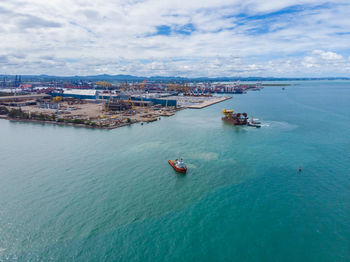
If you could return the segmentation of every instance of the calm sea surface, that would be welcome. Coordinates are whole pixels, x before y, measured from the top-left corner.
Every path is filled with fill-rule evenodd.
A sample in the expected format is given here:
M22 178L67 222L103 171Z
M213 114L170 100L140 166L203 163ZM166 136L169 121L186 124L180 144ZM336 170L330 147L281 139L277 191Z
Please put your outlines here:
M184 110L169 118L142 126L138 124L113 130L98 130L27 123L15 123L0 119L0 261L228 261L350 261L350 81L310 81L287 87L284 91L279 87L267 87L263 90L242 95L234 95L232 99L201 110ZM220 113L223 108L244 112L262 120L263 128L234 127L222 122ZM186 176L175 173L166 161L182 155L186 161L190 170ZM303 172L297 172L300 165Z

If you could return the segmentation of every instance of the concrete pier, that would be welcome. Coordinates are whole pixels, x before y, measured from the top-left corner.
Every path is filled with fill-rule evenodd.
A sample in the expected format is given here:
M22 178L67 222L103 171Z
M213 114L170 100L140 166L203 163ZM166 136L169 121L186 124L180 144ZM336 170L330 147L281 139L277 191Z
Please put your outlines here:
M211 97L210 99L202 101L201 103L191 104L186 106L186 108L195 109L201 109L215 104L218 103L225 101L232 98L233 97Z

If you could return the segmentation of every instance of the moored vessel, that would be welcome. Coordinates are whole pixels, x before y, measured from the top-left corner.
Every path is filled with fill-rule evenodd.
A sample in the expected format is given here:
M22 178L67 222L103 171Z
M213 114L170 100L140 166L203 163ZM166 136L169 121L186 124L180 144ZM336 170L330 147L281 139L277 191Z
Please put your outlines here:
M234 113L234 110L228 110L224 109L223 108L222 113L226 116L222 117L222 120L233 125L247 125L247 122L248 118L246 113Z

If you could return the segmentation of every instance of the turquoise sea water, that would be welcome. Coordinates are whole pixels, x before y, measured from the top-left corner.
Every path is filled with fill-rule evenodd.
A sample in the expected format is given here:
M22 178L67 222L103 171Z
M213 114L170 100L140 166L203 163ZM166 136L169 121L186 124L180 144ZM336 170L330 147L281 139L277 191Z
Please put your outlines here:
M283 91L280 87L267 87L261 91L236 96L232 99L201 110L184 110L171 117L153 123L110 130L98 130L27 123L15 123L0 119L0 261L240 261L350 261L350 82L342 81L299 82ZM232 108L261 119L265 125L260 129L230 126L221 121L222 108ZM166 160L177 158L181 154L188 164L189 171L186 176L175 173ZM303 172L297 172L300 165Z

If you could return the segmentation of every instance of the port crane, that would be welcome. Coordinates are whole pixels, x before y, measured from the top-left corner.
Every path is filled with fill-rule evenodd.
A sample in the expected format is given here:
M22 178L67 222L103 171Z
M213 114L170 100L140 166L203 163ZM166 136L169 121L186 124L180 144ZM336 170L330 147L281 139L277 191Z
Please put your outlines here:
M134 110L134 105L133 101L131 97L131 91L135 90L133 85L130 85L126 82L124 82L120 84L120 92L125 92L126 95L128 95L128 100L127 100L128 102L131 106L132 110Z
M97 84L97 86L105 88L106 90L112 87L112 84L110 82L104 81L99 81L95 83Z
M104 81L99 81L95 83L97 84L97 86L104 88L106 92L112 87L112 84L110 82ZM108 103L106 106L104 98L104 94L103 92L101 96L102 98L102 109L104 112L108 112L110 103L112 97L112 93L110 93L110 97L108 101ZM104 116L105 115L101 115L102 119Z
M141 81L140 88L142 91L143 93L145 89L146 79L142 82ZM140 95L142 106L143 108L144 106L144 102L143 101L142 94Z

